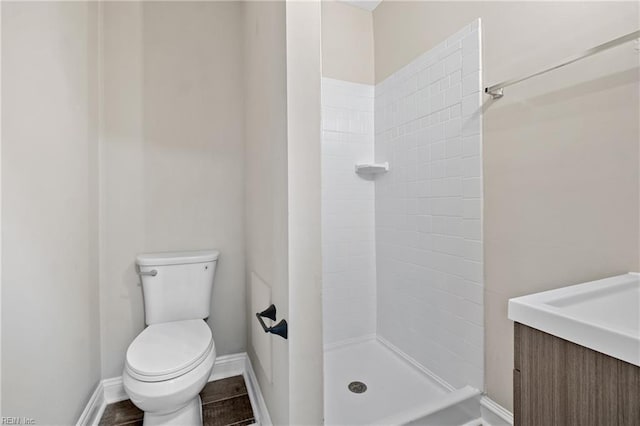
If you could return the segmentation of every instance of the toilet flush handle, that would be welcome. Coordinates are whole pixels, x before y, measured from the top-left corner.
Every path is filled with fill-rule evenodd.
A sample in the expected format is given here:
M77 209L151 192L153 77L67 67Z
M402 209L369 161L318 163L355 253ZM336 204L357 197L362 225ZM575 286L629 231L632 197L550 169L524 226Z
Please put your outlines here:
M155 270L147 271L140 271L138 272L140 276L156 276L158 272L154 269Z

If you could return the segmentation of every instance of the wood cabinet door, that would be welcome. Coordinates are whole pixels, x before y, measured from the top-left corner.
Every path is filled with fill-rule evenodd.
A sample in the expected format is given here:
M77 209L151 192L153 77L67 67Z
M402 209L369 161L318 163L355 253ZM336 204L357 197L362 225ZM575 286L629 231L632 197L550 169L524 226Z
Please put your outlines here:
M516 426L640 426L640 367L633 365L529 327L515 323L514 384L514 422Z

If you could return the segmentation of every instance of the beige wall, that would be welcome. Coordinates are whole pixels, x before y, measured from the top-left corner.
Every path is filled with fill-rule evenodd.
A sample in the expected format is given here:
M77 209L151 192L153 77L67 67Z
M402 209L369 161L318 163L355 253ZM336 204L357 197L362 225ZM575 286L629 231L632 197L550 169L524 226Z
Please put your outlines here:
M3 416L24 416L32 418L39 424L74 424L100 379L98 279L97 274L97 107L97 7L93 3L29 2L2 2L2 266L2 376ZM56 400L51 405L42 402Z
M484 149L485 327L485 383L490 397L512 410L511 372L513 363L512 323L507 319L507 300L512 297L640 269L639 258L639 118L638 54L631 43L611 51L507 89L503 99L493 102L487 97L484 106ZM532 72L566 56L638 29L638 2L401 2L385 1L373 12L374 26L376 79L380 81L475 18L482 17L484 85Z
M127 346L143 328L143 305L141 288L135 270L135 255L140 252L216 248L222 252L216 273L209 321L219 355L244 351L246 339L243 215L244 161L242 79L242 41L241 4L232 2L106 2L104 6L104 77L101 175L101 298L103 378L121 375Z
M245 73L244 90L246 183L244 192L246 207L245 221L246 277L254 272L271 287L271 297L278 310L278 320L289 317L288 244L287 237L287 116L285 2L245 2L243 6L244 56ZM289 424L289 341L276 336L271 336L272 350L272 382L262 369L252 345L251 324L256 320L253 310L247 313L248 331L247 348L272 420L276 424ZM247 307L252 307L251 301L247 299Z
M340 2L332 0L322 0L322 76L331 78L366 84L374 84L374 55L372 17L371 12Z

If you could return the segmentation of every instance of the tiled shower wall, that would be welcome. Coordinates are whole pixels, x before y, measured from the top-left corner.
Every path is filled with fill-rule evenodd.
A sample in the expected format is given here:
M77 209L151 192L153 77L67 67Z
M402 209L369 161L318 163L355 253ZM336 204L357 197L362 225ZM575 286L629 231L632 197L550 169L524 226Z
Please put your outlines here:
M375 93L375 152L377 162L390 162L390 172L375 181L375 201L377 264L377 335L398 348L455 388L468 384L483 389L483 283L482 238L481 77L479 21L473 23L378 84Z
M323 329L325 346L375 333L376 300L375 265L374 182L360 177L353 172L356 162L371 162L374 157L373 125L374 105L374 86L359 84L324 78L322 82L322 221L323 259Z

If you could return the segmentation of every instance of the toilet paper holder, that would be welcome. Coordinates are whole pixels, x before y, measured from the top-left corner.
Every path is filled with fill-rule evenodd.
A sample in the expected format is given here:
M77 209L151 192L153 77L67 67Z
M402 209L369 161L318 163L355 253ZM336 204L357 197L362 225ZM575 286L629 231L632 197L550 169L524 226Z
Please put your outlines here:
M278 335L284 338L284 339L288 339L288 326L286 320L282 320L276 324L271 327L267 327L262 318L267 318L273 321L277 320L276 319L276 314L277 310L274 304L271 304L268 308L261 312L255 314L261 326L265 333L270 333Z

